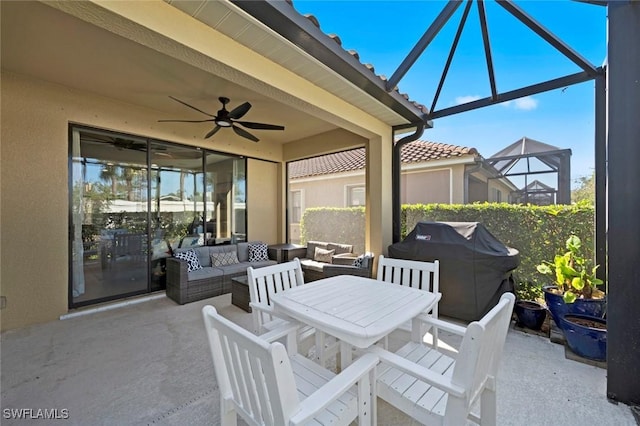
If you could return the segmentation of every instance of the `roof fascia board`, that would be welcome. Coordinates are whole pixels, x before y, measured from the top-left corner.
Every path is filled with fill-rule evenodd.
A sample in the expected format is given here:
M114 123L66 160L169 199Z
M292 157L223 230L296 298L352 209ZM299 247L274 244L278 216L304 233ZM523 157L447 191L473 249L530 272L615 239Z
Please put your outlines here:
M303 177L299 178L290 177L291 183L301 183L318 181L322 181L332 179L339 179L353 177L359 177L365 175L365 169L358 169L353 171L347 172L336 172Z
M409 171L417 169L421 169L446 167L454 165L461 165L472 164L476 162L475 156L468 153L467 155L450 159L436 160L431 160L412 163L402 163L402 171Z
M387 92L384 81L356 59L302 15L295 10L288 2L268 0L262 1L230 0L233 4L270 28L317 60L337 73L384 105L400 115L410 123L423 122L428 122L427 114L419 112L418 108L397 91Z

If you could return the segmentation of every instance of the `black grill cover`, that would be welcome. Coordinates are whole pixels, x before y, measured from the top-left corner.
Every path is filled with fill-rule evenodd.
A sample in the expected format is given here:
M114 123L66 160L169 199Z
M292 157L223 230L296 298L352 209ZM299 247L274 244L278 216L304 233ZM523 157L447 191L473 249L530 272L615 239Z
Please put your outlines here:
M497 304L500 297L504 292L513 291L513 280L510 273L519 266L519 251L506 246L490 233L481 222L419 222L412 231L403 241L390 245L388 251L391 258L425 261L439 260L440 264L439 287L443 297L439 303L439 314L468 321L478 320Z

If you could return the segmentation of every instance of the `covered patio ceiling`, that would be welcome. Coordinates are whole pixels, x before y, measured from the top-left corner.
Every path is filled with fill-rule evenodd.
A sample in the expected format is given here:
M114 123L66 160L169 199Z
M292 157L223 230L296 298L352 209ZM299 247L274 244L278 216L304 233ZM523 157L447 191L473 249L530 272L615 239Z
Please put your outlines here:
M220 108L219 96L230 98L229 110L248 100L253 106L243 119L249 121L285 125L285 131L251 131L262 140L278 144L284 144L340 128L355 131L343 117L331 114L253 78L235 71L183 46L176 45L169 35L158 34L123 19L92 3L64 2L51 6L38 2L9 2L2 5L2 40L20 40L20 43L3 44L3 70L29 76L70 88L88 92L158 111L158 119L202 119L206 117L169 98L173 96L214 115ZM391 109L387 108L292 44L274 40L277 35L229 2L195 2L167 1L167 7L176 7L229 37L231 49L238 42L299 74L392 126L410 122ZM210 123L157 123L156 126L201 140L211 128ZM233 140L240 137L231 132L222 131L212 137ZM419 108L405 100L407 108L419 113ZM52 64L42 68L41 63Z

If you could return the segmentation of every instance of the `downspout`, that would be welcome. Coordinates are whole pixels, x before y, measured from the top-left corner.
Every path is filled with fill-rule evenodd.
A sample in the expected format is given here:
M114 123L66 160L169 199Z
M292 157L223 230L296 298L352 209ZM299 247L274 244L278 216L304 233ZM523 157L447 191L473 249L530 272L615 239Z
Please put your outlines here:
M392 242L395 243L400 241L401 233L401 198L400 194L401 172L401 150L404 145L410 142L417 140L424 132L425 123L420 122L416 124L416 129L413 134L403 137L394 144L392 155L392 203L393 213L392 211L393 227ZM397 128L393 128L394 135Z

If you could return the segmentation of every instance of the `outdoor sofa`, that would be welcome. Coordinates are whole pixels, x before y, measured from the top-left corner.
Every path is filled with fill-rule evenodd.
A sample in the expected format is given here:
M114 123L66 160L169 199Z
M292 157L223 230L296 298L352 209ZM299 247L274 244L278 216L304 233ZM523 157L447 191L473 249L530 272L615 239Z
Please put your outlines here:
M358 255L353 253L353 246L348 244L342 244L330 242L314 241L308 241L307 246L289 251L289 258L298 257L300 261L304 276L305 282L309 282L324 278L325 276L324 269L336 266L346 266L354 268L344 268L342 272L353 275L371 276L370 268L367 275L366 264L365 271L357 271L358 267L353 267Z
M213 246L204 246L175 249L174 256L166 259L166 295L179 304L183 304L232 292L231 291L233 278L246 275L248 266L256 268L277 264L275 260L269 260L267 256L267 245L259 241ZM190 267L190 263L195 264L200 267Z

